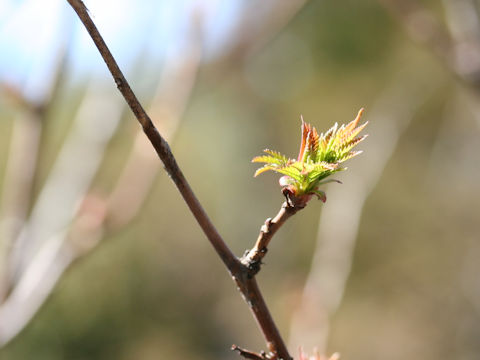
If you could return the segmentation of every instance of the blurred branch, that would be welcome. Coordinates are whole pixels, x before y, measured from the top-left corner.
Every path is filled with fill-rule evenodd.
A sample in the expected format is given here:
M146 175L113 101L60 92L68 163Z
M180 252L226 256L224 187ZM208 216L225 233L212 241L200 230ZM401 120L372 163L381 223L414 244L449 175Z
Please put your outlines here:
M0 345L6 344L23 329L46 299L61 276L75 260L88 253L99 244L105 233L126 225L140 209L159 169L158 160L146 145L143 135L139 132L127 163L109 198L105 199L91 191L86 195L80 194L79 198L85 196L78 210L72 217L73 223L67 231L52 235L43 244L38 252L29 263L29 267L21 277L5 303L0 306L0 318L7 319L0 327ZM200 43L196 37L190 43L190 48L186 52L190 57L182 57L183 61L176 58L170 59L164 69L164 80L160 81L156 94L152 102L152 107L159 116L165 119L169 126L165 129L170 137L174 135L194 84L201 57ZM176 94L175 100L165 94ZM98 156L102 157L103 151L99 151ZM100 97L95 93L94 98ZM67 140L66 144L72 142Z
M2 190L1 221L2 226L0 252L0 303L9 290L11 286L8 273L7 259L16 238L24 225L30 205L32 188L34 175L38 158L38 151L42 129L43 111L33 111L26 109L18 116L14 120L8 160L6 169L5 182Z
M31 205L33 184L37 168L39 149L43 128L50 105L57 95L65 72L66 60L66 46L64 45L58 50L55 70L49 79L43 99L37 103L30 101L23 96L21 91L9 86L2 86L2 90L11 98L19 109L19 115L13 120L13 127L4 185L2 191L2 202L0 208L1 212L0 216L2 227L0 249L0 304L12 285L9 281L7 258L14 243L24 224Z
M39 251L37 251L26 269L5 301L0 307L0 346L3 346L12 340L29 322L49 295L60 278L73 262L96 246L103 235L103 230L99 225L105 216L105 206L92 196L88 196L82 205L70 229L60 231L49 238L45 241Z
M449 1L443 0L448 29L454 42L454 49L455 61L458 71L469 79L479 92L480 90L480 19L474 1L470 0L463 0Z
M141 105L124 76L104 41L90 17L87 9L81 0L67 0L71 5L81 20L91 37L110 71L119 90L142 127L145 133L162 161L167 172L178 189L197 221L215 249L229 269L233 269L238 267L238 261L225 243L208 217L184 176L173 155L168 144L160 134L150 118Z
M379 178L399 138L418 107L423 103L432 89L430 85L426 92L423 84L421 89L411 87L411 83L418 87L418 81L398 82L384 95L371 116L371 136L366 144L369 155L368 163L354 169L350 176L356 175L357 179L337 190L329 191L332 204L323 209L319 227L317 246L312 262L312 267L303 291L302 303L293 318L290 343L295 344L300 340L310 346L319 345L325 349L329 329L329 319L340 304L351 267L352 257L363 205ZM452 74L463 82L471 85L478 95L480 88L480 48L479 17L472 0L444 1L448 29L436 18L434 14L419 2L408 0L379 0L404 27L412 39L425 46L438 57ZM401 108L393 108L394 104L401 104ZM342 213L342 220L338 219L337 213Z
M232 68L243 66L249 58L253 56L278 34L294 17L310 0L292 0L286 1L268 0L264 0L260 2L247 2L243 3L243 10L234 32L238 36L229 42L230 50L218 61L214 65L214 71L210 74L210 78L220 79L223 81L227 75L232 72Z
M45 240L67 228L75 216L80 202L90 186L91 182L99 167L105 148L120 120L122 112L122 106L112 98L107 102L108 96L99 88L98 84L92 83L75 118L74 123L43 188L39 195L28 222L20 234L12 254L11 273L14 279L19 278L26 267Z
M19 333L35 314L38 309L52 290L61 275L73 259L72 254L63 241L64 233L59 233L48 241L36 255L32 260L32 265L28 267L0 308L0 346L4 346L6 344Z
M459 0L453 1L447 0L443 0L448 28L449 28L452 38L457 43L468 41L473 41L478 42L480 39L480 22L478 10L479 5L476 1L470 0Z
M167 143L161 135L139 102L123 75L111 53L88 14L88 11L81 0L68 0L86 28L108 67L120 91L139 122L163 163L166 170L177 187L206 236L234 278L265 336L269 350L273 352L277 358L287 360L291 358L281 337L272 319L255 280L251 278L245 266L236 258L220 236L193 192L177 163Z
M138 135L130 157L114 190L107 200L94 194L87 195L83 201L79 211L75 210L70 216L73 222L68 231L59 229L66 226L64 217L60 216L56 226L50 227L47 232L60 231L46 240L41 236L37 236L32 229L22 236L23 246L18 246L19 263L29 263L25 270L18 269L18 281L9 297L0 308L2 318L8 319L0 328L0 343L5 344L11 339L25 326L47 297L62 274L76 259L87 253L97 245L106 231L117 229L129 222L141 207L152 184L159 167L158 162L151 152L146 152L144 139ZM173 72L174 76L163 80L153 102L153 112L157 118L162 118L162 132L169 137L175 132L180 118L194 84L200 58L199 46L190 48L190 56L183 56L184 62L171 62L175 70L163 72L168 76ZM282 342L256 285L250 281L244 286L250 304L255 303L251 308L255 315L268 319L259 321L260 327L265 330L267 339L273 338L275 342ZM42 224L44 219L40 221L34 216L31 223ZM48 180L56 184L55 175ZM275 347L269 343L269 348L276 352ZM197 38L192 43L202 43ZM132 197L132 187L137 190ZM43 208L41 202L35 208ZM71 196L76 191L67 191ZM65 144L76 143L70 140ZM37 240L30 240L31 235ZM194 35L200 33L193 30ZM129 206L121 206L127 202Z
M397 142L412 120L416 111L429 97L435 86L430 81L413 81L408 77L401 77L402 80L397 79L378 101L369 117L370 129L370 136L364 147L369 157L359 157L356 166L349 170L349 182L340 186L329 187L329 205L323 208L319 224L316 247L312 260L311 268L305 284L301 303L293 316L290 339L292 346L301 342L304 347L319 347L321 352L325 352L329 324L329 320L340 304L351 268L353 254L363 207L368 197L381 177L383 171L395 149Z
M438 20L433 13L417 1L409 0L379 0L380 4L387 8L394 17L403 25L409 36L416 41L426 46L449 66L453 66L452 57L452 49L453 45L451 37L443 26Z
M196 82L202 56L202 38L201 19L197 17L193 21L190 38L187 43L187 48L182 52L182 56L173 56L167 59L160 81L149 110L153 118L163 120L156 123L161 134L169 141L174 138ZM108 216L107 223L108 227L114 229L123 226L133 219L143 204L160 168L160 164L156 155L151 149L143 134L139 131L136 136L133 149L121 174L113 190L108 199Z
M273 0L265 0L260 3L255 3L245 4L239 23L238 21L237 30L238 37L234 42L234 46L228 54L225 60L230 61L243 61L257 51L265 46L268 41L290 22L293 17L304 7L308 0L292 0L280 2Z
M55 163L31 213L29 220L20 233L10 256L11 280L14 285L12 292L0 308L0 313L8 313L9 321L3 323L0 329L0 345L7 343L28 321L49 294L57 280L74 257L73 253L64 242L68 229L73 221L74 227L79 206L100 166L104 151L119 122L123 111L121 103L115 102L115 98L108 98L97 84L92 83L90 88L79 109L73 124Z
M449 71L460 80L470 85L477 93L480 92L480 43L471 41L460 43L456 37L445 28L431 11L417 1L409 0L379 0L380 3L387 8L390 12L403 26L412 39L425 46L440 59ZM456 2L448 1L443 2L449 6L459 8L468 6L473 10L468 13L468 17L473 17L477 13L473 4L469 5L470 1L466 0L454 1Z

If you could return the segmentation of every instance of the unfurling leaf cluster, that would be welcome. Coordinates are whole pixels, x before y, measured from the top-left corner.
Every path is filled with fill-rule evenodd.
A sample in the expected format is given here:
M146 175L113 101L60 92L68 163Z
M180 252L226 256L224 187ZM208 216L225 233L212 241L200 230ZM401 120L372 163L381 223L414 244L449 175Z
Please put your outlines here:
M267 149L263 151L268 155L257 156L252 161L266 164L255 172L254 177L266 171L272 170L283 175L279 181L284 194L297 199L297 203L305 204L313 195L317 195L322 201L326 200L325 192L319 190L319 186L328 182L338 180L324 180L329 176L336 172L347 169L340 165L347 160L361 153L361 151L352 151L354 147L364 139L367 135L358 136L368 123L357 126L363 113L362 108L355 119L348 124L338 127L337 123L326 132L319 135L315 128L302 120L302 135L300 149L297 160L290 159L278 152Z

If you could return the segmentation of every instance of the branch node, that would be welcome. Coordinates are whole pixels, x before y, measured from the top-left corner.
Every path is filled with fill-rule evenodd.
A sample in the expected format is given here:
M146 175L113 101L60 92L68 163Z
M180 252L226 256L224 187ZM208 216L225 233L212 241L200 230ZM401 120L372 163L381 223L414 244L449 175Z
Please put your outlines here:
M123 86L123 82L121 78L119 77L115 77L114 80L116 84L118 89L120 90Z
M265 246L260 249L254 248L246 251L244 255L240 260L247 270L247 277L250 279L254 277L260 270L262 265L264 264L262 261L263 258L268 251L268 250Z
M272 222L272 218L267 218L264 224L261 228L261 232L265 233L266 234L270 232L270 227Z

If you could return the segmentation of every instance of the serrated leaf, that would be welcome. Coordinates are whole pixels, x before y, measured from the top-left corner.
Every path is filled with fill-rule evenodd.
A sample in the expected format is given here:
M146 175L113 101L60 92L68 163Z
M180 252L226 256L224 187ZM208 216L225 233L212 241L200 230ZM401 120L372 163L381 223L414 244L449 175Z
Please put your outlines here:
M258 156L252 159L251 161L255 163L256 162L261 162L271 164L278 164L278 159L273 158L273 157L266 155L261 155L263 156Z
M347 132L351 132L354 128L355 129L358 124L358 123L364 112L364 108L361 108L357 114L356 118L347 125L346 126L345 128Z
M348 140L349 141L354 138L368 125L368 121L366 122L349 133ZM363 138L364 138L368 135L364 135Z
M273 168L273 167L269 165L266 165L262 167L258 169L257 169L254 175L254 177L256 177L260 174L267 171L271 170L275 170L275 168Z
M289 160L288 158L279 152L273 150L267 149L265 149L264 152L279 160L284 162L288 162Z
M342 156L339 160L338 162L341 163L354 157L362 153L364 151L360 150L358 151L351 151L344 154Z
M309 133L311 129L311 125L305 122L304 123L303 116L301 118L302 123L301 128L301 143L298 158L297 156L297 161L302 161L305 150L307 143L307 138Z
M276 164L280 166L285 166L292 160L290 160L286 157L278 152L271 150L267 149L263 151L268 154L270 155L265 155L254 157L251 162L263 162L269 164Z
M286 167L273 170L284 175L290 176L292 178L297 181L302 181L302 176L298 169L292 166L288 166Z
M297 196L317 194L324 202L326 194L318 189L319 185L338 180L323 180L336 172L346 170L339 164L361 153L361 151L351 151L355 146L366 138L366 135L358 136L368 123L358 126L359 122L364 110L360 109L355 119L346 125L339 126L337 122L326 132L319 135L315 127L303 121L302 117L300 150L296 161L288 158L280 153L269 149L263 150L267 155L255 157L251 162L260 162L266 164L261 168L255 171L255 176L270 170L284 175L288 182L283 181L279 182L284 188L288 185L288 190Z

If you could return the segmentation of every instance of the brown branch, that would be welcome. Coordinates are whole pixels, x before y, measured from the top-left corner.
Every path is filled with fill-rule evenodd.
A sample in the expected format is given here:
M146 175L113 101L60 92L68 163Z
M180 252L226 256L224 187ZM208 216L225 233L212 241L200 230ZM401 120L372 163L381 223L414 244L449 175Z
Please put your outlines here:
M89 253L107 237L127 224L138 212L154 182L155 177L161 166L155 153L143 135L139 130L129 159L111 194L106 197L91 189L88 194L79 193L78 197L84 197L79 209L66 223L71 223L70 229L62 234L48 235L42 238L42 245L35 256L28 262L28 267L13 288L6 302L0 301L0 318L4 317L6 321L0 326L0 346L3 346L14 338L25 327L47 298L62 275L76 260ZM157 90L152 102L151 111L162 117L163 133L168 138L173 136L177 128L194 84L200 63L199 24L197 20L191 30L193 34L184 55L172 57L168 60ZM33 109L36 104L30 103L12 88L7 88L8 92L17 104ZM102 156L104 147L95 156L89 155L89 161ZM69 161L75 168L79 170L78 161ZM104 116L114 118L111 111L106 110ZM35 269L35 281L32 280L30 269ZM68 137L63 148L64 150L72 140ZM84 179L89 184L93 172ZM46 185L56 176L51 174ZM48 215L58 218L54 213L47 211ZM89 139L84 139L77 144L84 144ZM55 98L56 91L52 91L51 99ZM85 98L87 109L92 107ZM99 94L94 94L92 98L97 99ZM99 107L94 106L98 115ZM52 242L60 245L52 247ZM64 211L63 207L55 211Z
M268 350L277 355L278 355L278 360L290 360L292 359L289 354L286 346L273 320L261 293L255 278L250 276L249 272L244 271L234 278L238 286L239 291L241 292L250 309L265 337Z
M254 247L250 250L242 257L241 261L248 269L251 277L252 276L259 272L261 267L262 261L268 250L268 245L270 241L279 228L285 223L285 221L302 208L289 205L287 201L282 204L281 209L273 219L269 218L265 221L264 225L261 227L260 232Z
M81 0L67 0L77 14L84 25L95 44L110 71L119 90L142 127L164 165L165 169L177 187L191 211L207 237L229 270L233 272L239 267L240 263L225 243L208 217L184 176L173 155L168 144L158 131L138 100L117 64L114 58L90 17L87 9Z
M201 17L197 12L192 15L190 33L187 46L183 50L181 55L167 56L167 60L154 96L148 111L156 122L159 131L168 142L173 141L193 90L201 64L203 36ZM131 153L112 191L108 197L108 213L106 223L108 230L117 230L131 221L138 213L148 196L161 166L155 153L151 151L151 147L140 130L136 135Z
M122 73L115 60L90 17L86 8L81 0L67 0L79 17L92 38L113 77L118 88L136 117L163 163L167 172L177 187L194 216L212 245L232 275L249 306L266 339L268 349L275 354L273 358L287 360L291 359L285 344L270 314L256 282L251 276L247 268L236 258L220 236L193 192L178 165L172 153L168 144L160 134L136 97ZM278 223L277 228L282 224Z

